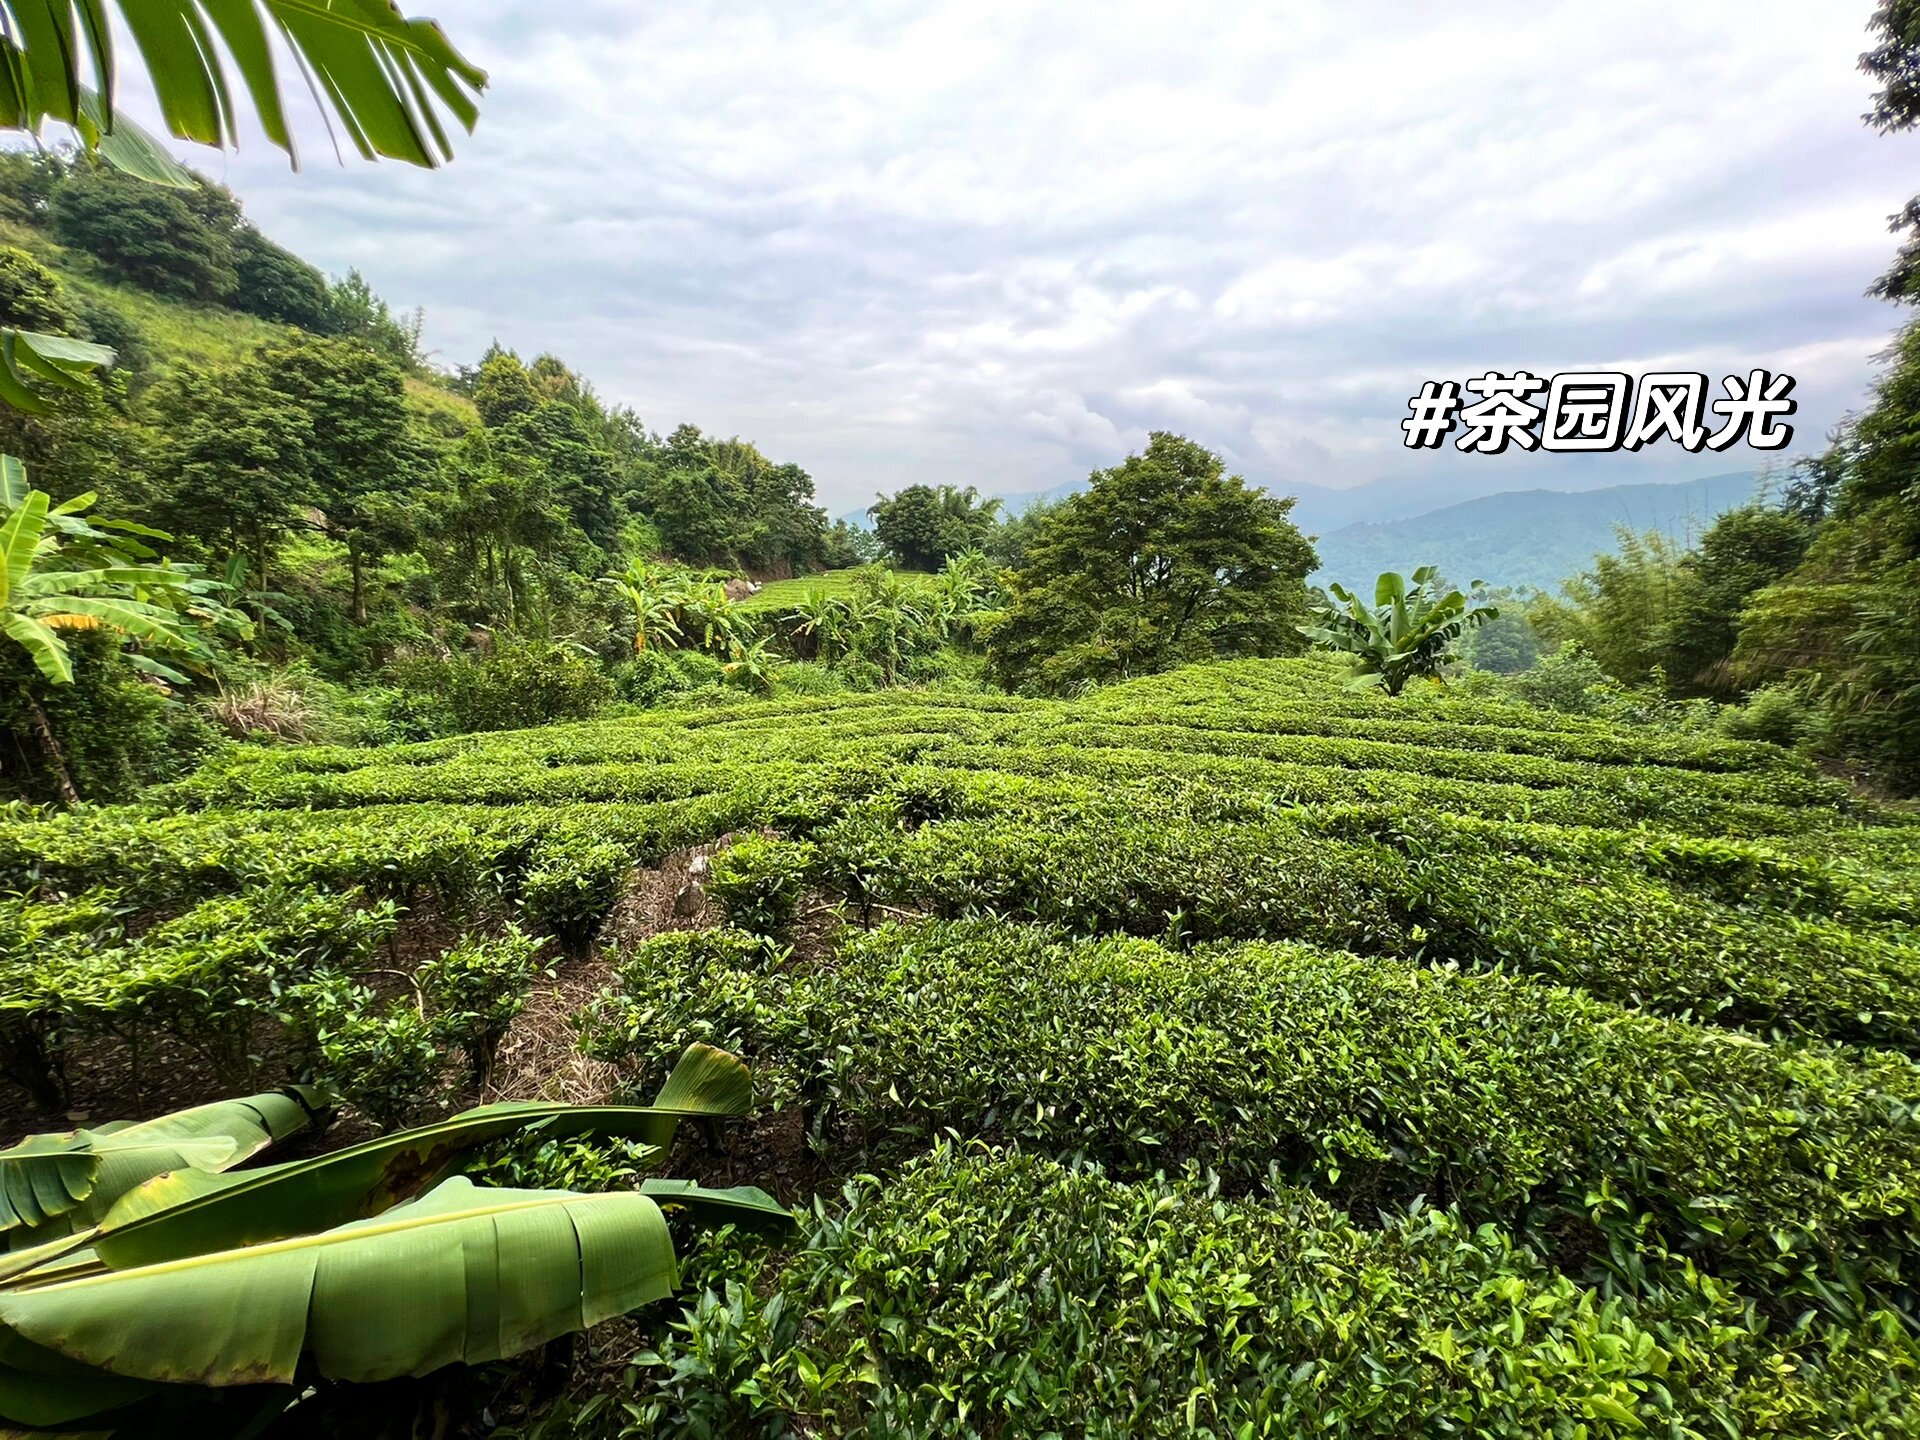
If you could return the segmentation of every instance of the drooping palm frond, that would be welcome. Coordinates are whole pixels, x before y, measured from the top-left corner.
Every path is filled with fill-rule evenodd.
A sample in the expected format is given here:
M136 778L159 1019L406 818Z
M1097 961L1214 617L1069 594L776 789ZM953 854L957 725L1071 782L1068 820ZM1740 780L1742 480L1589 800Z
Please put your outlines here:
M224 148L238 144L240 113L235 92L242 87L269 141L298 159L287 115L284 68L276 51L291 58L330 127L367 160L382 156L432 168L451 158L450 126L471 132L487 74L462 57L432 20L405 17L392 0L113 0L0 0L0 127L37 132L48 119L70 125L88 149L113 165L159 183L189 183L184 171L136 125L117 112L114 96L120 60L110 16L117 12L145 64L168 130L178 138Z

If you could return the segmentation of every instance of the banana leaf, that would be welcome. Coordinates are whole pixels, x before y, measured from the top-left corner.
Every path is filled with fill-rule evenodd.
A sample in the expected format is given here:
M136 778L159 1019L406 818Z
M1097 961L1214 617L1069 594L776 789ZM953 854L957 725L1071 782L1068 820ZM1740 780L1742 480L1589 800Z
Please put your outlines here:
M681 1120L743 1113L751 1103L750 1071L737 1057L705 1045L691 1046L659 1093L664 1104L645 1107L506 1102L469 1110L437 1124L398 1132L328 1155L221 1177L182 1171L156 1177L121 1197L89 1238L102 1266L122 1270L307 1233L373 1214L424 1190L480 1145L530 1128L555 1139L590 1133L632 1138L662 1149L670 1145Z
M669 1295L678 1280L666 1222L654 1200L635 1192L600 1194L482 1189L459 1177L383 1215L294 1238L0 1292L0 1324L27 1342L126 1379L221 1386L292 1382L303 1355L327 1379L364 1382L427 1374L449 1364L499 1360Z
M64 1134L33 1136L0 1153L0 1228L10 1249L33 1246L92 1225L125 1193L154 1176L178 1169L220 1170L237 1165L310 1125L318 1105L314 1093L288 1089L200 1106L137 1123L119 1122Z

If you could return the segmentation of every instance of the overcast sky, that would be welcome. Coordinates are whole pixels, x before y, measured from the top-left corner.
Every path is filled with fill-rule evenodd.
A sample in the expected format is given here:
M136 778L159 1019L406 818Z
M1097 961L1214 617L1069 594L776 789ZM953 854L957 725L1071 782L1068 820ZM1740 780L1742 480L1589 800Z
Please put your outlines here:
M1278 490L1471 465L1514 484L1538 483L1540 459L1407 453L1397 424L1418 381L1506 369L1782 369L1800 377L1801 439L1809 443L1863 396L1898 312L1861 294L1893 252L1884 219L1920 187L1919 137L1878 137L1859 122L1871 88L1856 68L1870 0L1565 3L1014 4L965 3L779 4L407 0L433 14L492 79L479 128L441 172L335 160L317 137L298 176L264 143L193 160L234 187L264 230L331 273L357 266L396 307L425 306L428 343L442 364L473 360L495 336L527 357L551 349L661 431L687 420L805 465L835 512L917 479L1008 492L1045 488L1120 459L1154 428L1178 429L1226 453L1235 469ZM1602 458L1607 482L1704 474L1757 464L1753 451L1695 458L1672 451Z

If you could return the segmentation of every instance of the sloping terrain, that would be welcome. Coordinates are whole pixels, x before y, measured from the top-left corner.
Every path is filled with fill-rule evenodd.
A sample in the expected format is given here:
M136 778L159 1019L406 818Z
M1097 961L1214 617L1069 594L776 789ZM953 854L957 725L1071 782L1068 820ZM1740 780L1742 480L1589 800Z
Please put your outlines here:
M244 1053L274 1055L260 957L281 987L318 964L401 971L458 928L514 917L562 942L561 974L605 975L576 1020L593 1082L643 1091L692 1039L735 1048L756 1066L762 1117L681 1157L680 1172L772 1184L796 1204L823 1195L807 1249L775 1257L729 1238L696 1256L693 1278L716 1289L669 1335L670 1305L645 1327L657 1354L616 1383L668 1433L759 1434L778 1416L811 1433L1146 1434L1907 1434L1920 1290L1920 824L1872 809L1782 750L1443 696L1357 696L1316 660L1199 667L1062 702L900 692L686 711L381 749L244 749L144 805L11 820L0 831L13 942L0 988L9 1074L44 1085L63 1054L173 1053L184 1099L223 1088L203 1028L245 1007ZM756 932L604 922L654 867L723 837L710 894L692 897ZM353 926L384 901L409 908L385 950L357 950Z

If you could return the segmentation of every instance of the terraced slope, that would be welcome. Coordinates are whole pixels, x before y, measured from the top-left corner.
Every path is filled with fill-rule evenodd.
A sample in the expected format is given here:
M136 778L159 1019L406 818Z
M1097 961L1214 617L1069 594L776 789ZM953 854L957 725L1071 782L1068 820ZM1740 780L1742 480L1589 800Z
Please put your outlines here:
M745 705L372 750L247 750L138 806L0 826L0 866L15 889L0 1005L9 1071L46 1089L71 1046L125 1039L207 1055L210 1026L248 1053L276 987L319 965L373 965L397 904L408 927L517 914L610 981L578 1022L591 1054L637 1089L692 1038L728 1045L755 1060L769 1118L712 1165L808 1190L869 1174L819 1213L814 1248L782 1265L722 1245L705 1274L755 1282L699 1312L627 1399L662 1423L757 1434L777 1417L827 1433L1138 1433L1905 1434L1920 1367L1920 825L1876 811L1771 746L1628 732L1579 718L1452 698L1355 696L1315 661L1196 668L1061 703L912 693ZM758 831L715 864L734 929L593 944L636 871L688 847ZM725 1331L764 1373L745 1394L708 1363Z

